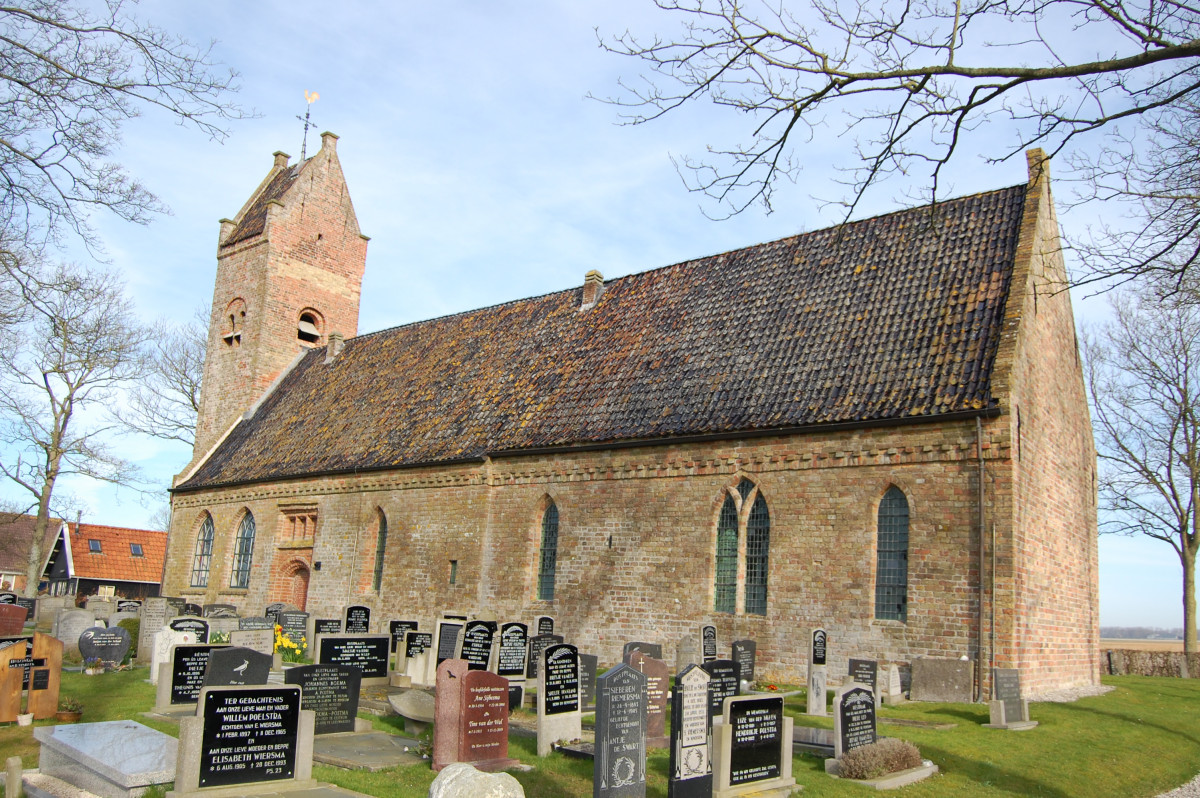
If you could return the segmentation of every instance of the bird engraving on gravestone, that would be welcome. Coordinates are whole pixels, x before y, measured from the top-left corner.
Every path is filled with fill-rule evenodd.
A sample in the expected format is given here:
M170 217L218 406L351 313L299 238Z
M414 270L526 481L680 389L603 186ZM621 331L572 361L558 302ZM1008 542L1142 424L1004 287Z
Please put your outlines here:
M303 710L313 710L315 714L315 734L328 734L354 731L361 689L361 673L356 666L338 664L316 664L293 667L287 670L284 675L285 683L300 686Z
M470 763L479 770L492 771L503 769L518 764L517 760L508 758L508 680L489 671L469 670L461 680L460 720L461 725L458 731L459 761Z
M200 760L199 787L216 787L291 779L295 773L301 700L301 690L294 685L265 688L211 688L205 692L202 709L203 725Z
M212 651L209 657L203 682L203 687L224 686L242 686L265 685L270 674L273 656L246 647L236 646L229 646Z
M645 741L646 685L645 676L629 665L620 664L597 678L597 700L594 753L593 798L623 798L628 795L637 798L645 795L645 770L646 746Z
M756 642L752 640L739 640L732 643L732 654L731 658L739 667L739 678L748 683L753 683L755 676Z
M91 659L96 658L109 665L118 665L123 661L130 648L132 642L130 632L122 626L109 628L93 627L84 630L80 635L78 645L81 656L85 659Z

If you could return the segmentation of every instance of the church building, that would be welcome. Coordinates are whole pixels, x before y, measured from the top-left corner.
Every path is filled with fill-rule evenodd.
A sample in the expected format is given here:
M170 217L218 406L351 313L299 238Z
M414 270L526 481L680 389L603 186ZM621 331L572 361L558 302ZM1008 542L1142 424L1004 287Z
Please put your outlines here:
M916 657L969 657L986 698L991 667L1017 667L1028 692L1099 683L1096 459L1046 159L1030 151L1027 182L609 280L593 270L575 288L359 335L358 310L367 249L337 157L337 136L325 133L319 153L294 165L283 152L236 217L221 221L217 271L194 457L172 488L172 517L162 593L197 603L232 603L251 613L280 600L329 618L351 603L373 606L373 624L415 617L427 629L444 610L526 622L552 614L559 633L605 663L618 662L626 640L661 642L670 663L678 640L713 622L723 653L736 638L757 640L758 672L769 679L802 683L812 628L828 630L830 675L844 673L850 656L909 666Z

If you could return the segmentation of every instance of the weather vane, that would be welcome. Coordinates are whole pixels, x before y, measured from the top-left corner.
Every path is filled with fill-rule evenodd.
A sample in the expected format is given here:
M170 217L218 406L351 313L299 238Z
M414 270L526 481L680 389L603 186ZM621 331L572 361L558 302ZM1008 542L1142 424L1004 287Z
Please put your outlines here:
M310 122L311 105L319 99L319 95L316 91L310 92L306 89L304 93L307 103L306 113L302 119L298 114L296 118L304 122L304 131L300 161L302 164L306 158L307 136L307 130L311 127Z

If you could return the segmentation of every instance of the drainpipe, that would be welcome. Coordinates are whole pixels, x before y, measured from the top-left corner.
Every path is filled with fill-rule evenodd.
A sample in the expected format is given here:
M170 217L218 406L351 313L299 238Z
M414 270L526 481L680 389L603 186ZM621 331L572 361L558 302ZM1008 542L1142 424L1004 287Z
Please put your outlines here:
M983 668L984 622L984 578L985 548L984 544L985 532L985 518L984 463L982 451L982 428L981 419L977 415L976 422L977 462L978 470L978 519L979 541L978 584L978 603L979 607L978 630L977 673L975 692L975 700L980 701L982 697L982 688L984 676ZM991 656L989 650L989 662Z

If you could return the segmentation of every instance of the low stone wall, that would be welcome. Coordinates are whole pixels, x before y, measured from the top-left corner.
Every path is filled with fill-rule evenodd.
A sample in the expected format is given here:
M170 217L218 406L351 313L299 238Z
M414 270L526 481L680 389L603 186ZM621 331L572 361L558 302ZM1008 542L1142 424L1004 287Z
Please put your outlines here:
M1105 649L1103 653L1101 663L1105 673L1109 675L1130 675L1178 677L1182 675L1182 669L1184 654L1178 651L1150 651L1130 649ZM1200 678L1200 653L1193 653L1188 659L1188 671L1191 678Z

